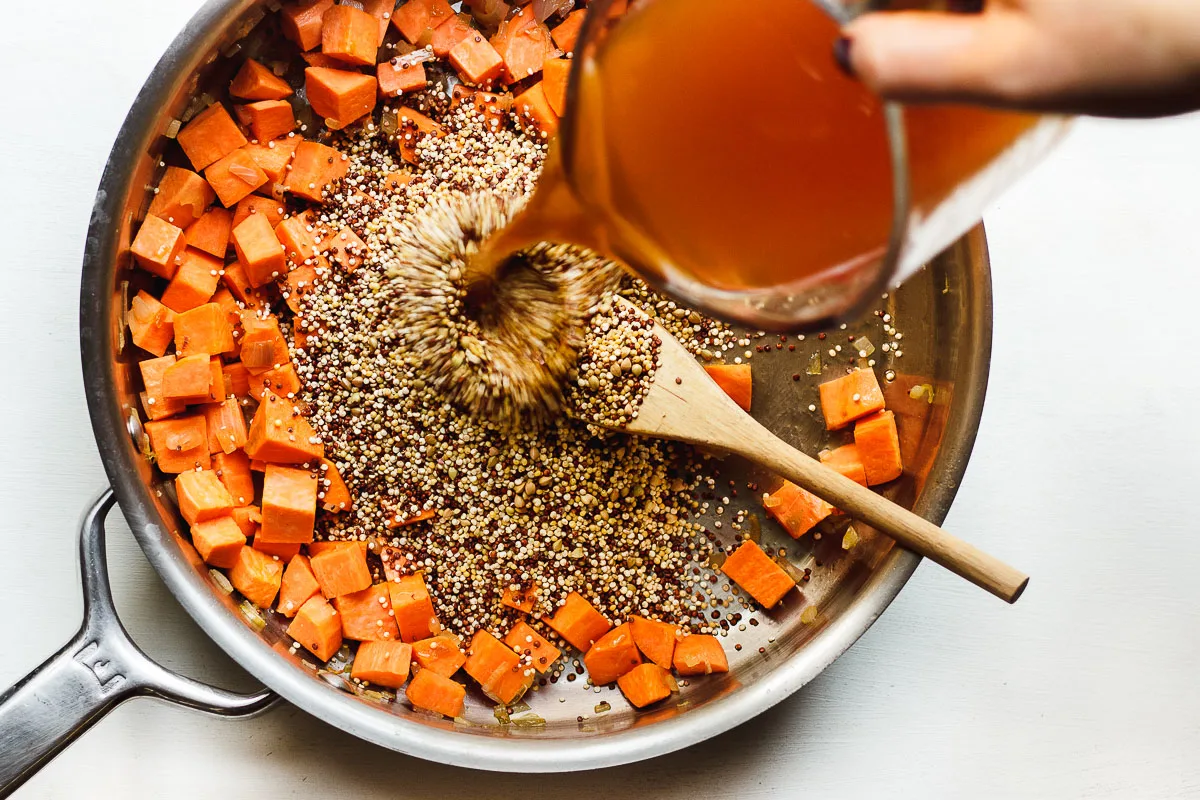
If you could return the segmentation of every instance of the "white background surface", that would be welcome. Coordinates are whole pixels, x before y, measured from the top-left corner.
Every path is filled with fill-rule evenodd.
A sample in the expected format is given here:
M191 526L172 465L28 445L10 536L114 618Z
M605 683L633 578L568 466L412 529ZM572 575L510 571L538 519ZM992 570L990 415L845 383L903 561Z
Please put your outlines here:
M1195 340L1200 269L1195 236L1200 212L1200 118L1151 123L1084 123L1056 155L994 208L988 218L995 271L996 339L991 389L975 456L947 525L1028 571L1035 579L1021 603L1011 608L925 564L882 620L820 679L761 718L709 743L649 763L577 776L493 776L433 765L373 748L285 706L253 721L225 722L144 700L121 707L26 786L19 798L387 797L498 798L573 796L582 798L981 797L1200 797L1200 538L1194 509L1200 477ZM86 415L76 344L79 268L90 207L110 146L128 107L158 56L200 3L195 0L60 0L29 11L38 22L0 26L0 154L0 238L9 250L0 262L0 552L0 687L13 683L72 636L81 612L74 544L78 516L105 483ZM232 686L248 684L167 595L120 520L109 529L117 601L137 639L170 667Z

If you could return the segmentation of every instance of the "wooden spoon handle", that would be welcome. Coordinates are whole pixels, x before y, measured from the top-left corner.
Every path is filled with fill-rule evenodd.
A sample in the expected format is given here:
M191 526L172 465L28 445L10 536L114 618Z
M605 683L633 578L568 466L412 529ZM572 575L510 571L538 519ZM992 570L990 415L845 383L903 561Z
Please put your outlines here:
M787 444L758 424L749 419L758 430L740 439L748 446L739 454L770 469L779 475L810 491L848 514L886 534L905 547L931 560L1009 603L1015 602L1027 586L1029 577L1007 564L943 530L938 526L847 478Z

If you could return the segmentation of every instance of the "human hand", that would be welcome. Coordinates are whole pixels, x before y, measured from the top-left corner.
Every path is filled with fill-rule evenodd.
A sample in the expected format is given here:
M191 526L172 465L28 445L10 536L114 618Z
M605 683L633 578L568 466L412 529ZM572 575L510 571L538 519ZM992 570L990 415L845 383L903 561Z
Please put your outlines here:
M1200 109L1200 2L1189 0L990 0L980 14L959 14L913 11L871 13L860 17L845 27L848 49L844 54L852 72L885 98L908 102L966 102L1000 107L1124 117L1162 116Z

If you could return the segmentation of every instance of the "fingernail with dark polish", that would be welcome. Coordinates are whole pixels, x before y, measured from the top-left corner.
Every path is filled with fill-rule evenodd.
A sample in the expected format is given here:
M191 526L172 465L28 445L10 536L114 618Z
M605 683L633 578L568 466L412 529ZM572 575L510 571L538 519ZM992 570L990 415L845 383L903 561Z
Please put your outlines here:
M833 52L834 58L840 69L848 76L854 77L854 72L850 58L850 53L852 42L850 38L843 36L837 39L833 46Z

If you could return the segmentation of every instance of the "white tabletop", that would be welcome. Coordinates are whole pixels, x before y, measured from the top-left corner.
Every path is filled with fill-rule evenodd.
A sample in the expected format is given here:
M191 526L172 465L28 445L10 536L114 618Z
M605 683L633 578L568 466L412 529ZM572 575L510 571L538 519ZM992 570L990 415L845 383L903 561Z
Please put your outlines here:
M20 798L387 797L656 797L1174 797L1200 794L1200 536L1192 506L1200 480L1200 430L1194 406L1200 383L1193 348L1200 269L1195 237L1200 211L1200 118L1150 123L1082 123L1063 149L993 208L987 219L995 273L995 349L989 399L973 460L947 525L1033 574L1033 584L1012 608L926 564L872 631L818 680L759 719L706 744L652 762L591 774L533 777L488 775L425 763L364 744L288 706L251 721L227 722L145 700L125 704L31 781ZM143 79L200 0L62 0L38 5L0 30L1 177L0 230L10 252L0 263L0 430L5 452L0 473L0 627L5 643L0 688L17 680L72 636L82 612L74 554L77 518L105 483L86 413L78 358L77 305L80 261L93 197L114 136ZM109 527L117 602L137 640L170 667L233 687L251 685L166 593L119 519Z

